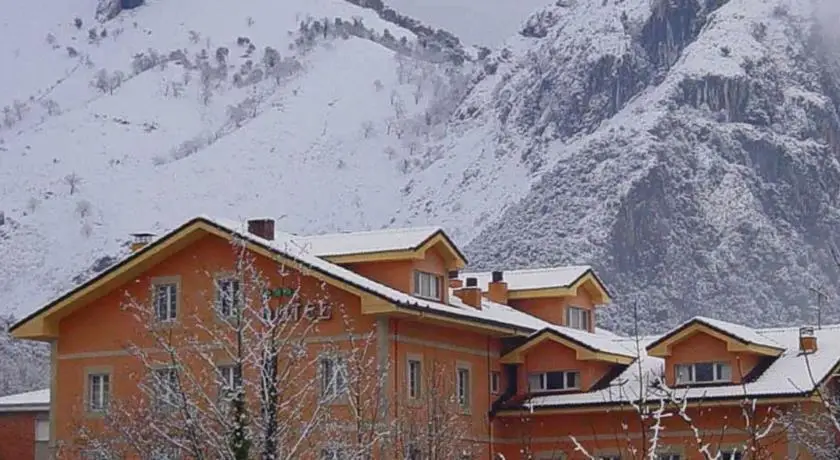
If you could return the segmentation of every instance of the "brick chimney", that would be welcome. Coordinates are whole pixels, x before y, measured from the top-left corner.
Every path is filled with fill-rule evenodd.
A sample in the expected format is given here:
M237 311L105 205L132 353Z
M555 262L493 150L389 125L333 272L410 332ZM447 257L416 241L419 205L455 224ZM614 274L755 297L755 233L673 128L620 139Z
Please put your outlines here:
M460 273L456 270L448 272L449 283L449 287L453 289L458 289L463 286L463 282L458 277Z
M250 219L248 222L248 232L266 240L274 240L275 230L275 221L272 219Z
M479 309L481 308L481 303L482 293L477 283L477 278L469 277L466 280L466 286L462 288L455 290L454 294L462 300L466 304L474 308Z
M131 234L132 240L130 246L132 253L136 252L140 250L147 245L152 241L155 235L151 233L143 232Z
M817 343L817 339L814 332L814 328L809 326L805 326L800 328L799 333L799 346L801 354L808 354L816 352L818 348Z
M502 271L492 271L492 280L489 284L488 291L488 297L491 301L502 304L507 304L508 298L508 286L504 279L504 275Z

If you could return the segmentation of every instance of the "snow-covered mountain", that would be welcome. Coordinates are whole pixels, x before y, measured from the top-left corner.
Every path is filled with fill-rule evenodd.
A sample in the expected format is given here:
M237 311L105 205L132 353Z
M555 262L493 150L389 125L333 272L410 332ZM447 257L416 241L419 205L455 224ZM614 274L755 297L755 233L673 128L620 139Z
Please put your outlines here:
M161 232L200 212L239 218L273 212L283 230L304 233L401 225L443 224L466 250L476 268L519 267L557 263L593 263L618 295L618 305L606 311L603 324L628 330L629 302L637 302L646 329L660 328L697 313L762 325L811 321L814 286L830 294L822 319L837 320L838 273L827 248L840 242L840 141L840 41L834 31L840 13L832 0L559 0L514 23L513 7L502 2L481 12L491 19L458 26L455 16L405 0L247 0L218 2L151 0L134 9L117 11L118 0L67 0L63 2L1 0L0 39L0 109L0 179L0 311L21 316L125 253L128 234L145 230ZM470 46L491 44L499 30L520 22L519 32L490 50ZM465 12L477 2L451 0L448 7Z

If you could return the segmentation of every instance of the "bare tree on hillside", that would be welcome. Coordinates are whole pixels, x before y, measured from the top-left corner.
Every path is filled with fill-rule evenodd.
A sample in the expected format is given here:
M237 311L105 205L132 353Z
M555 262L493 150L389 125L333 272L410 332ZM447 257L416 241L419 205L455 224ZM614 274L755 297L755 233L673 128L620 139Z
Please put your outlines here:
M71 195L75 194L79 187L83 181L79 175L75 173L72 173L65 176L63 180L65 184L69 186L70 190L69 190Z
M356 374L347 370L358 350L367 350L373 334L365 334L353 340L334 339L336 330L354 337L334 315L344 307L330 296L328 286L276 260L277 273L262 271L263 265L241 239L232 242L233 262L205 274L213 281L214 292L177 296L178 282L153 284L153 301L128 296L123 307L143 329L143 336L126 348L137 364L138 394L104 401L104 431L93 431L82 420L76 423L77 438L65 451L100 450L146 457L163 451L200 460L260 458L266 460L292 459L322 447L324 442L338 437L331 429L346 419L345 404L335 404L356 384Z

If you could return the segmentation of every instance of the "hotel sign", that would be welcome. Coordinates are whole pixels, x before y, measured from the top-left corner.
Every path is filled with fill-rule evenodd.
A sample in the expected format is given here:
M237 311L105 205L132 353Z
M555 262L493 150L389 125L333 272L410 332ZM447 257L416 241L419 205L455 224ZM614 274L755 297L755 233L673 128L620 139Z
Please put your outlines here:
M278 321L283 322L292 321L297 322L303 319L311 321L322 320L328 320L332 318L332 305L328 303L314 304L309 303L303 304L296 302L290 302L271 311L277 315ZM269 298L286 297L291 297L295 294L295 290L291 288L275 288L265 290L265 296Z

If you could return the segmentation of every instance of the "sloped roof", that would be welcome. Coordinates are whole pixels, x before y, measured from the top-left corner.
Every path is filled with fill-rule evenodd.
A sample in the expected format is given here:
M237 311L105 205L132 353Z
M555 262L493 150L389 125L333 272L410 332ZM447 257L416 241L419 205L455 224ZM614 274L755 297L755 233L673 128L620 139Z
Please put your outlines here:
M515 325L521 329L533 331L529 336L528 340L536 337L545 331L550 331L592 350L624 356L635 356L617 341L620 336L601 330L594 333L556 325L509 306L501 304L482 298L481 309L479 310L467 305L453 294L454 290L450 289L450 303L473 314L504 323Z
M0 412L19 412L42 411L48 411L50 403L50 389L44 389L35 391L5 396L0 398Z
M504 270L504 280L507 284L509 290L520 290L543 289L555 287L569 287L588 272L593 270L591 266L581 265L579 266L570 266L534 269L516 270ZM476 278L479 286L485 287L492 281L492 272L465 272L459 274L459 279L464 280L469 277Z
M199 216L151 242L143 248L109 269L60 297L44 307L24 318L10 328L11 333L24 324L42 314L47 313L55 306L92 287L97 281L107 278L110 273L120 269L156 246L161 244L183 231L194 226L204 224L214 227L225 233L237 236L297 262L306 267L343 282L363 291L409 309L432 312L444 316L476 321L491 326L510 329L520 329L518 325L499 321L494 318L485 316L466 306L461 308L415 297L374 281L316 255L297 243L294 237L288 234L276 233L275 240L266 240L247 231L247 222L240 222L232 220L207 216ZM523 333L531 332L531 329L526 329Z
M697 330L697 326L704 326L723 338L732 339L747 346L758 346L754 349L762 354L771 355L778 355L784 348L773 340L759 333L754 329L742 325L700 316L696 316L679 325L653 342L649 344L647 349L650 354L660 356L656 349L666 347L672 342L677 342L691 330Z
M673 394L679 399L697 400L790 397L809 396L818 385L831 375L840 365L840 325L831 325L815 331L819 349L806 357L799 353L799 327L764 329L754 329L755 333L765 340L771 341L784 349L783 353L770 364L763 373L743 385L706 385L698 387L672 389ZM664 374L664 359L646 355L645 349L661 337L641 337L641 374L638 363L631 364L607 388L586 393L534 396L524 404L538 408L572 408L588 406L625 404L640 399L640 379L645 382L646 400L656 400L665 393L650 386ZM616 340L630 351L635 349L635 339L626 338Z
M422 227L418 228L388 229L370 231L337 233L305 236L295 235L288 235L287 238L308 252L321 257L328 256L406 250L415 249L434 236L443 231L440 227Z

